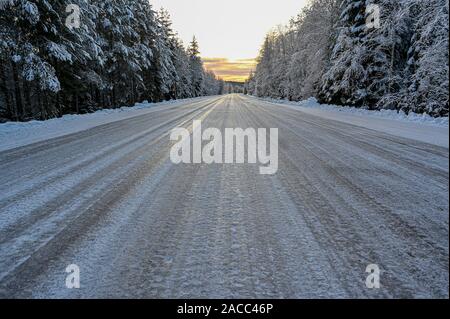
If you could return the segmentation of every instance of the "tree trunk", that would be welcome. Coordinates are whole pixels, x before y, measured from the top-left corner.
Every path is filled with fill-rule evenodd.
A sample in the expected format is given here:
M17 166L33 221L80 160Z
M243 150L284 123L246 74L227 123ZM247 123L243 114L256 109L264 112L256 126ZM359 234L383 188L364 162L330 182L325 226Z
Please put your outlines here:
M11 63L12 68L13 80L15 99L14 116L16 121L20 121L19 113L19 109L23 109L23 105L20 87L19 78L16 65L15 63Z

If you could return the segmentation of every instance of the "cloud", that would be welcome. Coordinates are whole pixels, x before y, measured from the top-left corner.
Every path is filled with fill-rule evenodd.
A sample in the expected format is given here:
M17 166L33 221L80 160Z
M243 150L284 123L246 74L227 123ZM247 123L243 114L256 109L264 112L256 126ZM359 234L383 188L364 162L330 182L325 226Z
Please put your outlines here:
M255 69L256 63L256 59L246 59L230 60L226 58L202 58L206 69L213 71L219 77L226 81L230 81L243 82L247 79L251 71Z

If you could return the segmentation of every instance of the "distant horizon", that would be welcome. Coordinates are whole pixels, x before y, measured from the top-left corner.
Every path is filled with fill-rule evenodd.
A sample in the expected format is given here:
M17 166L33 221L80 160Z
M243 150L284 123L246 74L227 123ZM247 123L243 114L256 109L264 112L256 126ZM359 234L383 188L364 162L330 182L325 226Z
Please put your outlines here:
M206 69L211 70L218 76L227 81L245 82L254 67L261 46L267 33L278 25L286 24L294 16L300 13L301 9L307 4L308 0L278 0L275 6L273 1L267 0L229 0L225 2L218 0L150 0L150 3L157 12L161 7L169 12L173 22L173 28L187 47L194 35L199 42L201 55L205 63Z
M216 76L227 82L235 82L244 83L248 77L251 72L256 68L256 59L244 59L232 60L225 58L202 58L206 69L214 72Z

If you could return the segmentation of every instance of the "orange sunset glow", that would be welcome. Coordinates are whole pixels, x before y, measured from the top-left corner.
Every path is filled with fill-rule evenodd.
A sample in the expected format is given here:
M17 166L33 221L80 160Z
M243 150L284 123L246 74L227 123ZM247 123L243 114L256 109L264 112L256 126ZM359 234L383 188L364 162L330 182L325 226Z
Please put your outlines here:
M256 66L256 59L246 59L230 60L226 58L204 58L203 61L206 69L213 71L217 76L226 81L239 82L245 82L248 78L250 72L254 70Z
M270 0L178 0L149 0L155 10L163 7L169 11L173 22L173 27L187 47L194 35L199 43L201 55L206 69L213 71L219 77L226 81L244 82L255 67L255 60L259 53L260 48L268 31L280 24L287 23L291 17L299 12L301 8L305 6L309 0L280 0L276 1Z

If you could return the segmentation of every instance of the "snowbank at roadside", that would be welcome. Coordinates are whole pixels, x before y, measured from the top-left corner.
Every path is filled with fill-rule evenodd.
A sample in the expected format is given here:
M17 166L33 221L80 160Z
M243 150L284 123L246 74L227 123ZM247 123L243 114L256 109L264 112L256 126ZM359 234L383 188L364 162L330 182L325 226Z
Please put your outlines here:
M304 101L296 102L281 100L267 99L260 99L275 104L280 104L306 113L324 118L364 127L401 137L415 140L449 148L449 121L448 117L442 118L434 118L430 116L412 113L408 115L402 112L398 113L393 110L373 111L359 108L320 104L314 97Z
M184 102L188 100L176 100L157 103L151 103L147 102L139 103L132 107L123 107L115 109L104 109L93 113L77 115L65 115L60 118L56 118L43 121L17 122L9 122L0 124L0 151L6 150L49 139L86 130L96 126L133 117L141 115L152 111L156 107L163 107Z
M306 100L298 102L293 102L284 100L268 99L266 98L262 100L278 103L298 106L305 108L311 108L349 114L396 120L419 123L436 126L447 127L449 126L449 118L447 117L434 118L426 114L421 114L413 113L407 114L402 111L398 112L394 110L383 110L377 111L347 106L342 106L322 104L319 103L316 98L310 98Z

